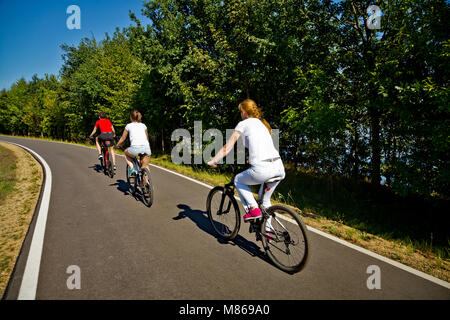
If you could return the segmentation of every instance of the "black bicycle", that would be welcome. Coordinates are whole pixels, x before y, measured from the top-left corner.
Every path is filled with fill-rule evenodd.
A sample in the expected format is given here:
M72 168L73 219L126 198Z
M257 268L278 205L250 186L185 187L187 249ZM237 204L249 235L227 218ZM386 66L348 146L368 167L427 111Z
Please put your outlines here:
M150 171L148 168L142 168L143 158L147 155L142 153L133 159L133 164L136 174L129 174L131 169L130 169L127 164L126 175L127 180L131 193L135 198L138 193L142 200L147 207L151 207L153 203L154 199L154 190L151 178Z
M306 265L310 252L305 225L299 215L292 209L283 205L274 205L268 208L262 207L262 200L267 187L266 183L269 183L281 180L281 177L275 177L264 182L263 188L258 196L258 205L262 213L262 218L250 221L249 233L256 233L256 240L262 242L266 254L277 267L286 272L291 273L299 272ZM224 186L217 186L210 191L207 198L207 213L213 228L218 235L223 239L227 241L233 240L239 232L241 220L240 215L240 210L234 194L235 189L234 182L234 178L236 174L236 170L233 166L233 176L230 182Z

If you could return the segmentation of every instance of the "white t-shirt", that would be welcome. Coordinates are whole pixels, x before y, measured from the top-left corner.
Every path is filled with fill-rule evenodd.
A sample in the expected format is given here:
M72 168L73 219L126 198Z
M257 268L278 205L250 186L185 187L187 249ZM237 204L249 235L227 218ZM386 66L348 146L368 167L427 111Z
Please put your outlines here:
M134 122L127 124L125 128L128 132L130 141L130 146L136 146L140 145L149 146L149 143L147 139L146 132L147 128L145 124L143 123L137 122Z
M276 158L280 156L274 145L270 132L260 119L256 118L248 118L238 123L234 130L241 132L243 139L244 145L249 151L249 160L250 164L255 164L260 162L264 160Z

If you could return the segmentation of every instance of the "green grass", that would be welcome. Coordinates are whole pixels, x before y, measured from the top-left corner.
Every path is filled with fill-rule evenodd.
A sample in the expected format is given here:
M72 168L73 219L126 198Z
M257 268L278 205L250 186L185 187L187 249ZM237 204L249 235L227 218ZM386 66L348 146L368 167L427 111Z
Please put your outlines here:
M445 260L450 258L450 252L449 248L450 240L446 226L450 225L445 209L449 203L444 201L431 201L413 197L403 198L394 194L385 188L374 190L370 184L360 181L327 176L321 176L290 169L287 173L286 177L278 187L273 196L274 201L281 202L293 206L318 218L323 217L353 228L358 232L349 231L342 233L334 227L329 225L324 227L332 234L350 239L354 236L362 240L369 240L375 235L388 240L395 241L407 246L410 253L414 250L430 251L434 253L440 258ZM231 174L198 166L175 165L170 160L170 156L163 156L152 156L151 163L168 168L212 185L219 185L229 182Z
M450 258L449 251L449 235L448 228L450 221L446 208L450 207L450 202L446 200L424 199L417 197L399 197L383 186L375 190L369 183L338 177L316 175L298 170L290 169L287 173L286 177L276 190L280 193L279 198L300 209L327 218L359 230L358 237L364 240L371 234L379 236L384 239L397 241L419 250L430 250L445 259Z
M0 204L5 200L8 195L14 190L15 181L16 173L15 175L16 163L16 157L13 152L0 145Z
M218 185L224 184L229 182L231 178L231 174L226 172L222 172L218 170L208 169L201 167L197 166L183 165L177 165L172 162L169 155L152 155L151 162L153 164L161 166L191 177L198 180L213 186Z

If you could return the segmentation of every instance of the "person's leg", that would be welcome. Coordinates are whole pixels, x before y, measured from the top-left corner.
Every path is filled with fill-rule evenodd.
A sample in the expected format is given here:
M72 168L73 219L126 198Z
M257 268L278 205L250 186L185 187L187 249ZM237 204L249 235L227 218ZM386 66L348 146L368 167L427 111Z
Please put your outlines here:
M234 182L235 185L240 198L243 205L246 210L253 209L258 207L257 203L249 186L250 185L255 185L259 183L254 178L254 171L250 168L236 175Z
M248 185L237 183L235 181L235 185L239 196L243 205L247 212L250 209L254 209L258 207L257 203L250 188L249 189Z
M127 164L130 169L133 169L133 161L135 156L129 152L129 148L127 148L124 153L125 153L125 159Z
M146 168L150 170L149 165L150 156L149 155L145 155L147 156L144 156L142 166L144 168Z
M112 160L114 167L116 166L116 162L114 148L112 145L110 148L110 151L112 156Z
M98 152L99 155L101 155L101 149L99 141L99 137L97 136L95 140L96 141L96 145Z
M266 184L266 187L264 195L262 201L263 199L262 205L266 208L270 207L271 206L271 202L270 200L273 193L275 189L280 182L281 181L277 181L275 182L274 182Z
M148 155L144 156L143 159L142 168L148 168L146 169L150 170L149 164L150 156ZM144 180L145 185L147 185L149 182L146 177Z
M271 206L271 202L270 200L273 193L275 189L281 181L283 179L285 178L285 172L283 164L281 160L275 162L271 165L267 167L267 171L266 172L272 177L277 177L275 176L281 177L281 180L276 182L268 183L266 186L265 192L262 200L262 205L266 208L270 207ZM261 193L258 194L261 195Z

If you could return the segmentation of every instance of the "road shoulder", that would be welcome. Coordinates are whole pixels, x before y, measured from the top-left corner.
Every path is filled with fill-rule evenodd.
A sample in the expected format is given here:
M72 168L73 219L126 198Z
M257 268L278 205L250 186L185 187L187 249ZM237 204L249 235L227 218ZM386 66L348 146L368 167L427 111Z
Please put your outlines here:
M16 156L15 181L13 187L13 192L9 193L0 206L0 297L4 294L10 278L12 274L35 211L43 181L43 171L41 166L37 160L25 150L17 146L8 143L0 142L1 146L11 151Z

